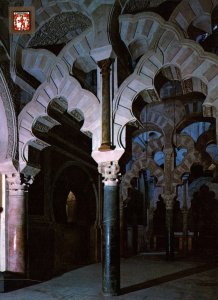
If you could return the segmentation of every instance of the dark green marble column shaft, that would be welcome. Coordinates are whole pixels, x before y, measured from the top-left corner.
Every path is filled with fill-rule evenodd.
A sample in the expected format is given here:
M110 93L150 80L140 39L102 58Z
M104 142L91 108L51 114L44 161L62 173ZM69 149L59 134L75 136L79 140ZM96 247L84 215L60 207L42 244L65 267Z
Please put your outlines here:
M103 294L110 296L118 295L120 290L120 239L119 216L119 208L118 185L116 184L112 185L104 185L104 194L103 217L103 261L102 265L103 267L102 282L102 286Z
M173 209L166 209L166 257L169 261L170 260L174 258L174 238L173 221Z

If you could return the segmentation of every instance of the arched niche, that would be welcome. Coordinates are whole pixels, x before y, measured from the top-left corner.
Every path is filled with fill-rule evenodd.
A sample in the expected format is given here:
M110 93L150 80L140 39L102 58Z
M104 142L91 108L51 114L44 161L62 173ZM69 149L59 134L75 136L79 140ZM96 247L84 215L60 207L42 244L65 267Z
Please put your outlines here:
M92 245L94 244L94 239L92 234L92 230L95 225L98 207L97 206L97 193L93 175L90 174L86 167L80 163L76 162L67 162L59 169L53 181L50 207L51 216L53 220L55 228L55 239L59 243L55 244L54 253L54 273L57 274L71 270L78 266L85 265L94 261Z

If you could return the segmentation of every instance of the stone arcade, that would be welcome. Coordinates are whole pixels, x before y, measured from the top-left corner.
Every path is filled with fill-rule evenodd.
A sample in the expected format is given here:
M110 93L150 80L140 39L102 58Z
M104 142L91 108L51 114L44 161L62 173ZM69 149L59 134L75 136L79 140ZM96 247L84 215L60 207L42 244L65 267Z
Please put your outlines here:
M32 0L15 1L3 0L0 4L0 233L0 268L2 280L1 292L18 288L25 284L24 279L43 281L85 265L102 262L102 293L106 296L120 295L120 257L127 257L143 253L165 252L167 260L176 259L177 254L185 256L202 254L216 256L218 251L218 88L218 0L118 0L97 1L77 0ZM33 6L35 10L35 32L31 34L9 34L8 11L9 7Z

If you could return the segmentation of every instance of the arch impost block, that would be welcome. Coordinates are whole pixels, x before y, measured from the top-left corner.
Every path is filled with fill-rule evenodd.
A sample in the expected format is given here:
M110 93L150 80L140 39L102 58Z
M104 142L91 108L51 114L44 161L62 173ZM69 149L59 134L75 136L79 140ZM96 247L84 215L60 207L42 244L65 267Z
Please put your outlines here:
M96 150L97 151L92 151L92 156L93 158L97 163L98 164L110 161L111 162L115 161L119 161L119 160L123 154L125 150L122 148L117 148L117 149L109 151L106 151L104 152Z
M110 59L110 58L115 60L116 56L112 47L113 46L109 44L98 48L93 48L90 52L91 57L95 60L96 63L103 60Z

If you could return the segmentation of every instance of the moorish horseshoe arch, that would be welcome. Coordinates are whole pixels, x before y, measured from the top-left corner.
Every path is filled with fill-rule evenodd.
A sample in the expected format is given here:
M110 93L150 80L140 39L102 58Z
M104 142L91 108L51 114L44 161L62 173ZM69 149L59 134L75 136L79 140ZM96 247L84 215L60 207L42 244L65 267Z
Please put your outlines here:
M185 146L187 153L181 164L174 168L172 180L175 187L180 184L182 184L182 175L187 172L190 172L190 169L193 163L201 163L204 169L208 168L211 162L211 160L207 157L206 161L202 156L198 148L195 149L194 140L189 136L181 134L177 134L174 132L176 127L185 116L185 106L179 101L177 101L180 107L179 112L174 120L176 124L171 124L171 123L173 118L174 118L169 109L174 107L174 103L169 103L163 111L163 104L149 107L149 105L142 111L140 120L145 126L145 132L147 124L155 124L162 134L159 138L150 140L148 143L146 154L140 145L136 142L133 143L133 150L137 158L133 163L131 169L123 176L122 186L123 198L126 199L128 195L128 188L131 187L131 180L133 177L137 177L140 170L147 167L151 169L152 174L156 176L158 180L158 185L163 186L164 180L164 172L161 168L160 169L152 158L154 151L162 150L166 145L165 143L169 142L169 139L173 138L172 142L174 143L177 148L182 148ZM155 169L154 167L158 168L157 174L154 174ZM169 128L170 123L172 127ZM171 132L169 137L169 131ZM167 136L167 142L165 139Z
M163 177L164 177L163 173L163 169L157 166L153 159L149 158L148 159L145 155L134 161L131 168L124 176L121 183L121 187L122 199L124 201L127 199L128 195L128 188L131 187L131 181L134 177L138 178L140 170L147 168L150 170L151 174L151 175L156 177L158 181L158 185L161 185L163 182Z
M161 68L169 65L173 65L180 69L181 75L183 80L189 80L193 77L198 78L204 85L199 85L196 89L205 94L205 84L207 87L207 96L204 102L204 116L212 116L216 117L216 113L210 109L214 106L216 112L216 100L218 87L216 85L218 74L217 70L218 66L218 60L215 55L205 52L197 43L183 39L179 42L178 35L170 42L165 31L160 38L155 52L150 51L142 57L136 67L135 71L122 84L119 89L115 99L114 112L114 144L121 148L125 148L125 125L130 121L136 120L132 112L132 102L139 93L144 90L154 90L154 80L155 76Z
M187 32L189 25L196 19L204 14L211 18L211 14L213 10L218 4L218 0L207 1L201 0L196 0L192 1L188 0L182 0L177 6L171 15L169 19L169 21L179 25L178 26L185 32Z
M163 145L163 137L158 138L156 141L152 140L148 143L149 153L143 153L139 158L134 161L131 168L124 176L121 184L122 198L125 202L128 196L128 188L131 187L131 182L132 178L136 177L137 178L141 169L148 168L151 172L152 176L156 176L158 186L164 186L164 170L157 165L150 155L155 148L155 142L159 142L159 150L161 145ZM193 139L189 136L185 135L178 135L174 135L174 139L176 139L176 145L177 147L186 145L188 152L183 160L180 165L174 168L172 179L172 184L175 188L182 183L182 175L185 173L190 172L191 166L195 163L201 163L204 169L208 168L210 164L209 160L206 161L202 159L200 152L194 148L194 143Z
M92 133L93 139L92 138L93 149L96 149L101 145L99 144L100 124L99 120L95 118L95 114L99 114L99 101L92 93L86 90L82 89L78 81L70 75L62 64L58 64L51 74L50 78L38 87L33 97L32 101L25 106L19 115L18 119L19 137L19 151L20 155L19 158L21 173L28 165L28 144L30 144L37 149L41 150L48 146L48 144L36 138L33 133L33 127L37 122L38 130L47 131L59 123L48 115L47 110L49 103L55 98L63 97L65 100L65 105L67 102L67 112L70 112L76 109L80 110L83 114L84 118L84 123L81 129L83 131L88 131ZM63 106L62 108L59 101L60 111L63 114L66 110Z
M120 36L127 48L130 52L133 59L137 59L141 56L147 51L151 48L156 47L161 37L159 33L161 31L162 35L167 37L167 41L171 41L175 39L180 40L186 36L184 32L175 24L166 21L159 15L155 13L151 12L143 12L133 15L128 14L126 15L122 15L119 17L120 29ZM165 33L162 32L163 27L166 31Z

